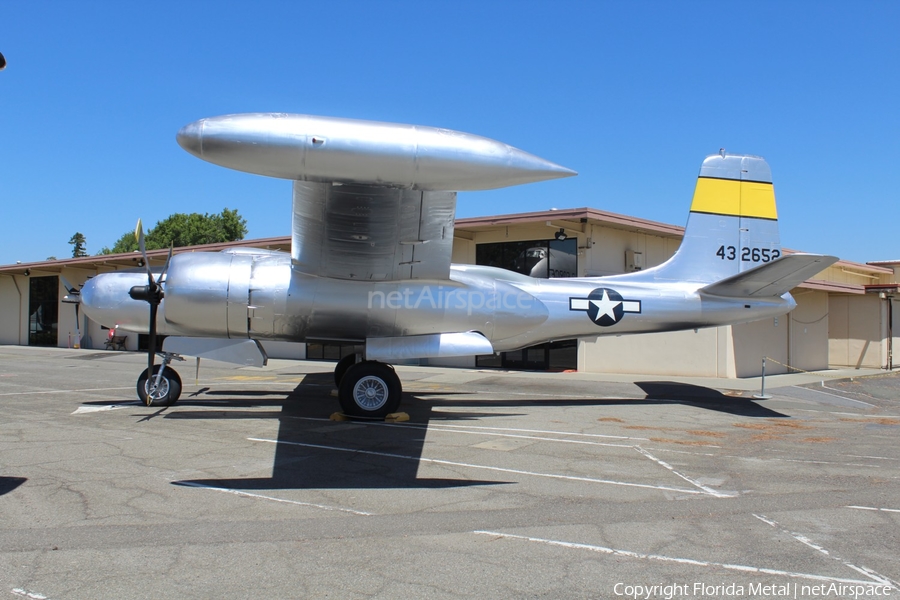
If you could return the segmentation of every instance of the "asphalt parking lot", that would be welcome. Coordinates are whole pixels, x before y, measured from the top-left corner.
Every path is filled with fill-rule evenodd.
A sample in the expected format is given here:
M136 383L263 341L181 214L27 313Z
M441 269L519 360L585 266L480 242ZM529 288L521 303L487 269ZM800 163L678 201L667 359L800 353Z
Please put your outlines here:
M134 384L146 357L131 353L0 346L0 598L525 598L900 598L900 374L798 385L786 378L767 390L774 398L755 401L749 391L692 382L605 380L600 376L400 367L408 423L331 421L336 408L330 363L274 360L263 370L203 362L197 381L193 361L175 364L185 383L181 400L170 408L148 408L135 402Z

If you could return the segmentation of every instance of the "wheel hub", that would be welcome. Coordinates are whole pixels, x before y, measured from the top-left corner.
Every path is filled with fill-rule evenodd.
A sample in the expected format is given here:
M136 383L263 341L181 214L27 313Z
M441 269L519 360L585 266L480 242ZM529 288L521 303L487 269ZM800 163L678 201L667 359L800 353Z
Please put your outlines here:
M375 376L367 376L360 379L353 388L353 397L357 405L368 411L374 411L384 406L388 399L388 387L384 380Z
M145 382L145 388L148 398L154 401L164 398L169 393L169 383L166 377L161 378L158 385L154 387L153 382L155 379L155 374Z

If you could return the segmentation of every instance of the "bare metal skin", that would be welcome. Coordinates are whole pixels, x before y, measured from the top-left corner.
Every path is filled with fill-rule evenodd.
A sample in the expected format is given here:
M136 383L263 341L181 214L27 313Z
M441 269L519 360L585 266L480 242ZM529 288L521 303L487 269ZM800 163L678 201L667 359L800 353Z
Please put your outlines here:
M300 115L250 114L203 119L180 130L177 142L203 160L238 170L295 180L292 219L292 254L247 250L219 253L186 253L172 257L163 285L165 297L160 306L159 332L171 336L209 339L206 345L220 359L231 340L341 341L359 343L360 354L348 373L363 373L352 391L340 390L345 411L368 415L397 405L395 397L372 413L363 392L375 403L400 389L384 371L366 375L360 366L411 358L462 356L512 350L547 341L598 335L680 330L740 323L784 314L796 306L788 291L838 259L806 254L782 255L769 168L763 158L714 154L703 162L682 245L670 261L645 271L600 278L539 279L492 267L450 264L456 191L494 188L573 175L570 170L501 143L477 136L435 128ZM95 321L129 331L146 332L149 322L146 302L129 298L127 290L147 279L145 274L113 273L96 276L82 290L83 309ZM375 392L368 388L373 378L386 385Z

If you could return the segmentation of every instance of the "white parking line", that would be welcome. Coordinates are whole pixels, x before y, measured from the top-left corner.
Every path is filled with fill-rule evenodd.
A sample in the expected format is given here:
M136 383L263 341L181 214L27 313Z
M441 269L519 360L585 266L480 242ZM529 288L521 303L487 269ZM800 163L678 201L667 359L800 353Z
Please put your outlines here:
M174 484L182 486L206 489L233 494L239 496L251 498L268 500L276 502L316 508L331 511L345 512L362 516L372 516L372 513L345 508L291 500L262 495L239 490L205 485L194 482L175 481Z
M815 464L846 467L857 467L885 469L885 465L871 465L859 463L846 463L830 461L768 457L744 456L723 454L703 453L690 451L660 448L650 448L656 452L685 454L699 456L714 456L720 458L729 458L733 459L757 462L788 462L808 464ZM882 460L896 461L900 459L871 456L864 456L846 455L855 458L864 458Z
M639 446L635 446L633 448L643 455L672 472L672 473L705 492L710 495L720 498L728 498L737 497L736 493L729 494L727 493L719 492L701 484L677 471L669 464L657 458Z
M649 441L649 438L620 436L551 430L542 430L466 425L453 425L441 423L430 422L426 425L408 422L400 424L388 423L374 421L370 422L360 421L360 425L401 428L414 428L431 430L436 428L481 430L488 431L504 431L524 433L546 434L593 438L603 438L640 441ZM293 419L326 422L330 423L331 419L311 417L292 416ZM551 440L555 442L564 440ZM630 445L621 447L632 447Z
M661 490L694 495L708 495L704 492L692 489L609 480L587 477L535 472L508 468L466 463L399 454L332 446L256 438L246 438L253 441L277 444L284 444L302 447L400 459L450 466L483 470L546 478L630 487Z
M119 409L135 406L145 406L142 402L135 401L121 404L116 404L96 406L81 406L73 412L71 413L72 415L93 413Z
M14 594L35 600L49 600L47 596L32 592L19 588L15 588L10 591Z
M847 508L863 510L874 511L880 511L896 513L900 513L900 509L881 508L860 506L851 505L846 507Z
M516 539L573 549L584 550L624 557L690 565L695 566L719 568L744 572L771 575L778 575L787 577L839 583L871 585L871 581L865 580L856 580L758 567L722 563L642 553L587 544L561 541L489 531L479 530L472 533L511 539Z
M833 555L823 547L816 544L807 537L801 534L794 532L788 530L775 521L762 515L753 514L754 517L760 520L797 540L805 545L853 570L858 572L882 585L889 586L895 589L900 589L900 584L866 567L859 567Z
M844 400L857 403L864 405L868 407L875 407L875 405L862 401L847 397L841 395L822 391L818 389L812 388L801 388L801 386L791 386L793 387L815 392L817 393L834 397ZM838 391L837 389L832 391ZM827 389L833 389L831 388L826 388Z
M534 433L584 437L593 438L604 438L641 441L649 441L649 438L620 436L600 434L596 434L550 430L538 430L515 428L509 428L467 425L454 425L439 423L430 423L428 427L487 430L506 431L525 433Z
M561 439L541 436L529 435L523 435L507 433L500 433L492 431L473 431L462 429L445 430L435 429L430 426L426 427L412 426L415 428L431 431L438 431L444 433L463 434L522 439L551 442L609 447L628 448L634 448L633 444L618 444L614 443L585 440ZM393 425L399 427L403 426Z
M89 389L77 389L47 390L23 392L12 392L0 393L0 396L36 395L47 394L70 394L88 392L98 392L124 390L134 390L134 386L129 386L127 387L93 388Z

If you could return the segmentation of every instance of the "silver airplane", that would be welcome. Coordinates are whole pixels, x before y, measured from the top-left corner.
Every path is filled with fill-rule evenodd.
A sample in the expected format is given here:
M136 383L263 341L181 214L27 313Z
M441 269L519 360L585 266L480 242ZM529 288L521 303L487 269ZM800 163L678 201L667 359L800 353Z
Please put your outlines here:
M797 306L788 291L837 260L834 256L782 253L771 173L763 158L719 153L703 160L681 246L668 262L643 271L604 277L542 279L494 267L450 264L457 191L489 189L574 175L573 171L494 140L439 128L289 114L241 114L202 119L181 129L177 143L198 158L236 170L293 180L292 253L237 248L217 253L170 254L163 272L119 272L97 275L81 289L81 304L90 319L112 328L151 335L151 350L157 333L167 334L156 366L152 349L136 389L146 405L166 405L178 400L182 383L170 363L187 355L262 367L267 360L260 340L354 343L358 351L338 362L334 373L342 412L357 417L383 417L399 408L402 386L390 363L414 359L492 354L559 339L691 329L741 323L781 315Z

